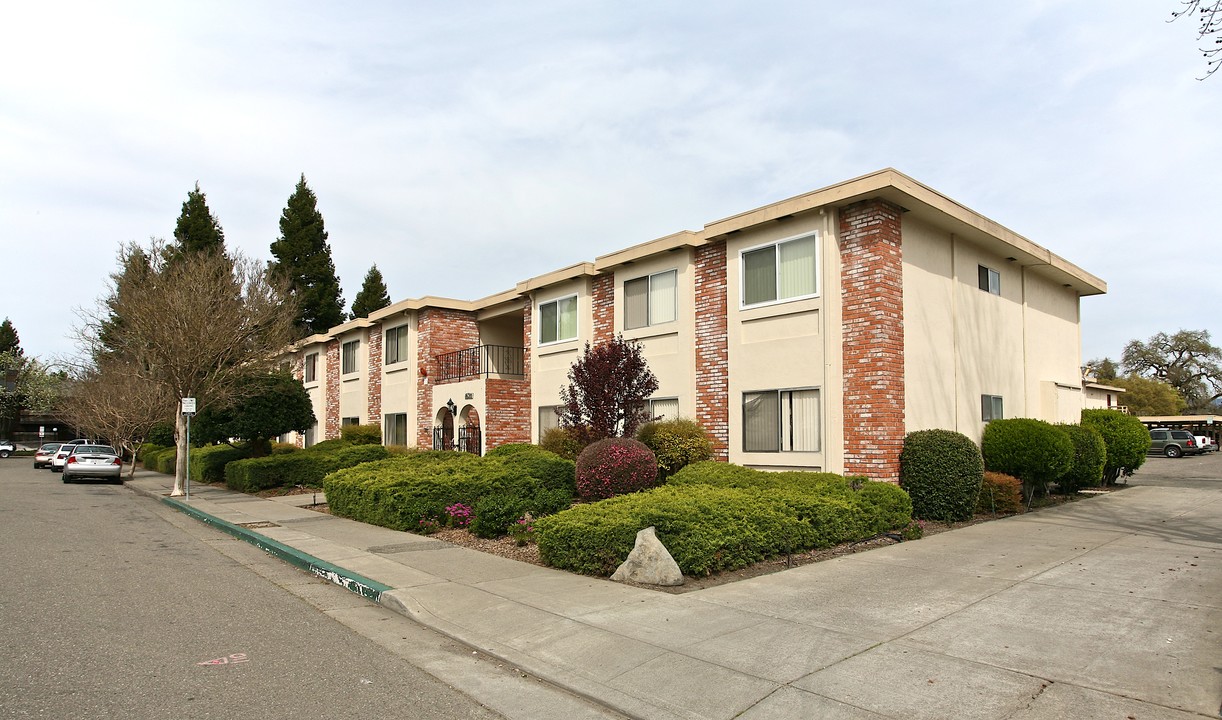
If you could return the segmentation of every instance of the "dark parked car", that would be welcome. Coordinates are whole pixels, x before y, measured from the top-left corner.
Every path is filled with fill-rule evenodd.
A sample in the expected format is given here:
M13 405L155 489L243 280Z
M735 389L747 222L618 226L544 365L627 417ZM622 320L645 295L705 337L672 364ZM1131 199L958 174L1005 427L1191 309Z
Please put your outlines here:
M115 449L111 446L95 445L72 445L70 451L63 468L63 482L68 483L79 479L88 478L106 479L121 485L122 461Z
M1194 455L1200 453L1201 449L1192 433L1186 430L1175 430L1164 428L1155 428L1150 430L1151 444L1147 454L1162 454L1170 458L1178 458L1184 455Z

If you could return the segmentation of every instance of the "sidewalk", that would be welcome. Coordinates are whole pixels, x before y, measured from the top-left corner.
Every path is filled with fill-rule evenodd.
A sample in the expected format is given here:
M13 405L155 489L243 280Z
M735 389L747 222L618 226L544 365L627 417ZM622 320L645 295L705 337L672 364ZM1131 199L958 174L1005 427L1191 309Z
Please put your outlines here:
M634 718L906 718L1096 718L1183 719L1219 716L1222 699L1222 487L1204 489L1143 486L1037 513L977 525L923 539L691 593L671 595L500 558L426 537L372 526L304 509L311 495L263 499L208 486L193 487L189 503L167 497L172 478L141 470L126 484L425 625L533 675Z

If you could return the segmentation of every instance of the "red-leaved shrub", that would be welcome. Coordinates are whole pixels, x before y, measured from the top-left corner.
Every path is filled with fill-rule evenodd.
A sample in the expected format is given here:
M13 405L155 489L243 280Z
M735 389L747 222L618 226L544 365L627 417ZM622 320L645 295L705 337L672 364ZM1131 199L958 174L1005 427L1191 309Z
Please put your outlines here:
M1011 513L1019 513L1023 511L1022 480L1002 473L986 471L983 478L983 484L977 502L977 512L998 514Z
M587 446L581 453L576 462L576 481L578 496L585 498L606 498L651 488L657 484L658 468L655 455L647 446L636 440L628 438L607 438Z

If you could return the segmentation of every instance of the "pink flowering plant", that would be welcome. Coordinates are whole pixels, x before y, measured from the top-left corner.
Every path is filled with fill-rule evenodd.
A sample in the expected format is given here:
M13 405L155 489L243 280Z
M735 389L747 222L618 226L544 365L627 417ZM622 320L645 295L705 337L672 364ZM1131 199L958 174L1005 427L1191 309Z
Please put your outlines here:
M417 528L417 532L426 535L432 534L438 531L441 527L440 523L435 519L427 517L423 517L418 521Z
M535 537L534 518L531 513L527 512L508 528L508 533L515 542L517 546L524 546L533 542Z
M583 450L576 463L576 482L578 494L586 498L608 498L647 489L656 486L658 478L658 467L655 455L647 446L637 440L626 438L609 438L594 443Z
M445 507L446 521L446 527L465 528L471 523L474 518L473 508L461 502Z

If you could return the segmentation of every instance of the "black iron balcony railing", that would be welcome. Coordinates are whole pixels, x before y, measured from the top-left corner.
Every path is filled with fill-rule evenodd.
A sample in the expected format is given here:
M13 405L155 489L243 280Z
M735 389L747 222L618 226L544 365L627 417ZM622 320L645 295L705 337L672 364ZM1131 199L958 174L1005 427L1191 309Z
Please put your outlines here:
M434 357L437 368L437 383L452 382L468 378L495 375L518 377L525 377L524 348L511 346L482 345Z

